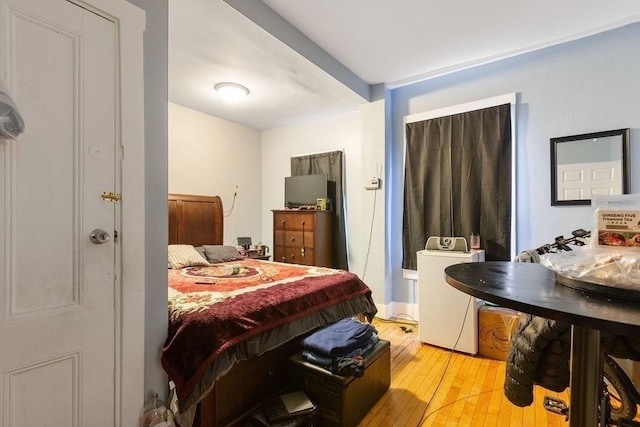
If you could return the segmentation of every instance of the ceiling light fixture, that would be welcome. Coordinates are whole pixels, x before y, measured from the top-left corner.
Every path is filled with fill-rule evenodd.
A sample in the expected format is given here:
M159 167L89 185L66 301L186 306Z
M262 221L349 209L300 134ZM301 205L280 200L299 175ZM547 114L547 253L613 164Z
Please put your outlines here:
M222 82L215 85L215 89L222 97L225 101L232 102L236 102L244 98L249 94L249 89L239 84L230 82Z

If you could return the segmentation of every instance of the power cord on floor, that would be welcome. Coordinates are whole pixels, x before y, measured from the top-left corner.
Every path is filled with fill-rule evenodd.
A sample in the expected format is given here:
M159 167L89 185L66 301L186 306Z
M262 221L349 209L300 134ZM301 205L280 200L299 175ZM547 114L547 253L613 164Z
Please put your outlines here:
M452 349L450 350L448 358L443 372L435 389L422 413L417 425L419 427L426 421L427 416L427 412L432 402L443 382L448 370L451 359L461 337L463 331L467 316L470 305L473 297L469 296L468 302L462 324L458 335Z
M377 318L377 321L384 323L389 323L400 324L399 328L406 333L410 333L413 332L415 327L419 324L413 317L405 313L401 313L388 319Z
M447 403L440 407L435 409L426 415L420 423L424 422L432 415L443 409L456 403L464 400L480 396L484 394L496 392L502 389L500 387L490 390L482 391L482 392L465 396L459 398L454 401Z

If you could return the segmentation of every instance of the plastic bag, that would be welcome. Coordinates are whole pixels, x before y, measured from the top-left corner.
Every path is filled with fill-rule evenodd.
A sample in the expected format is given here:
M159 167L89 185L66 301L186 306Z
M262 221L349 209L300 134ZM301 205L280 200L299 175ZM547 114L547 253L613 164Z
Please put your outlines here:
M628 248L598 248L583 246L568 252L562 252L546 254L541 256L541 263L548 268L565 277L607 286L630 289L640 289L640 251Z
M0 138L5 139L18 139L23 132L25 127L23 119L16 105L13 100L9 95L3 81L0 78Z
M142 425L144 427L149 427L157 425L166 421L167 417L167 409L165 403L161 400L159 398L158 394L154 392L151 396L151 401L145 406L143 414Z

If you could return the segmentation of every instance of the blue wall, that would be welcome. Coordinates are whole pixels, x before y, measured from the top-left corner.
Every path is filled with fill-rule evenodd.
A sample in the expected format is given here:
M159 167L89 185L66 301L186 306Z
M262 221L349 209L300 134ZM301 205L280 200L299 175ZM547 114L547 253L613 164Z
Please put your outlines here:
M601 34L393 90L388 99L391 106L391 138L387 141L388 149L387 175L390 179L388 210L392 273L392 301L413 303L413 285L402 278L401 264L402 250L403 163L404 149L403 120L404 116L515 92L517 96L516 133L517 251L532 248L551 241L558 235L568 235L576 228L592 229L592 207L573 206L551 207L550 202L550 138L578 134L631 127L631 193L640 193L640 111L640 24L634 24Z

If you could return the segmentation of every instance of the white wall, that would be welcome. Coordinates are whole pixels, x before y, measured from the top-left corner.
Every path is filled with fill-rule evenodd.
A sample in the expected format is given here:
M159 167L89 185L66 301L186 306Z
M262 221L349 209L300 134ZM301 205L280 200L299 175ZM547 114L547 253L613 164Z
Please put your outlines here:
M389 143L391 168L393 172L389 208L392 219L391 234L398 237L391 242L391 252L394 283L392 299L396 301L412 301L411 285L401 279L402 186L403 182L402 161L404 150L402 117L406 115L437 109L513 92L517 94L517 145L516 149L517 211L517 250L533 248L554 240L559 235L569 236L572 230L579 228L590 229L592 225L592 207L571 206L551 207L550 202L550 138L622 128L631 128L631 192L637 194L640 190L640 152L636 141L640 136L640 45L640 24L636 24L569 43L394 90L391 102L393 106L391 122L393 137Z
M354 256L353 268L373 291L374 300L379 310L379 316L384 318L391 316L387 306L391 301L391 293L389 277L390 269L385 255L388 242L385 225L387 220L385 202L388 194L386 190L387 181L386 176L386 127L385 122L386 102L384 100L361 105L361 129L362 134L361 143L361 168L360 185L357 189L359 197L355 202L360 206L360 219L354 226L360 242L361 252ZM376 191L363 189L364 183L373 177L379 177L382 187Z
M362 276L368 252L369 256L365 281L373 290L374 301L379 304L384 304L386 297L384 277L384 189L373 191L367 191L363 188L365 176L375 176L377 167L384 170L384 101L364 106L362 110L311 123L265 131L262 134L262 203L264 214L262 218L263 240L273 247L273 227L271 210L284 208L284 177L290 176L290 158L300 155L340 150L344 150L346 186L345 190L349 261L350 271ZM375 220L371 247L368 251L370 225ZM374 193L376 198L376 209L375 218L372 217Z
M235 246L237 237L251 236L254 244L260 243L262 234L261 225L264 211L261 207L261 154L260 135L257 130L205 114L170 102L169 107L169 124L168 143L169 147L168 188L170 193L206 195L216 195L221 196L225 212L224 243ZM233 206L234 192L237 195Z
M255 130L175 104L169 103L169 192L222 196L225 210L230 208L236 184L239 192L234 211L225 221L225 244L234 244L237 236L251 236L254 243L261 242L273 248L272 209L284 208L284 176L290 176L290 158L298 155L339 150L344 150L346 186L345 190L350 270L362 277L372 289L374 298L382 313L391 293L385 286L388 271L385 259L385 188L372 192L364 189L364 179L379 175L384 184L385 156L385 101L362 105L361 110L311 123L265 131L261 135Z
M360 206L353 199L358 192L356 187L361 173L360 149L361 133L360 125L361 117L359 112L353 112L333 118L311 123L265 131L262 132L262 203L264 214L262 218L263 239L269 246L273 248L273 227L271 209L284 209L284 177L291 175L290 164L290 158L295 156L316 153L340 150L344 151L346 182L345 190L347 215L347 227L350 231L354 228L353 219L357 217L359 222ZM348 245L348 252L357 252L361 249L353 246L353 241L349 238ZM352 256L348 261L352 264Z

